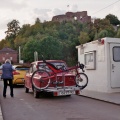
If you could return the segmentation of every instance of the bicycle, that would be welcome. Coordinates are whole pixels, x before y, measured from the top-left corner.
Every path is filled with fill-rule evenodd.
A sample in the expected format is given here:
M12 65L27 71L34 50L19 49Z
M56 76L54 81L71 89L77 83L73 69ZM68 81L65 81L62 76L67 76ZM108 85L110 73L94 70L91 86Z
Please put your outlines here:
M82 90L87 86L88 82L88 78L86 74L85 75L83 68L84 70L84 66L82 63L81 65L79 61L77 65L78 66L69 67L71 68L66 68L64 65L58 68L56 67L52 64L48 62L43 58L43 63L44 63L43 67L39 67L41 68L37 70L32 74L31 80L33 87L37 90L41 90L39 91L47 89L50 85L51 84L57 85L56 86L56 87L60 84L62 84L64 88L65 84L64 78L66 74L67 73L72 70L75 70L76 74L74 80L76 84L76 88L77 87L81 88L79 89ZM57 75L59 74L62 73L63 75L63 79L62 81L58 81L57 79ZM56 81L53 82L52 79L55 78L56 78ZM82 71L81 73L80 70L77 69L81 69Z

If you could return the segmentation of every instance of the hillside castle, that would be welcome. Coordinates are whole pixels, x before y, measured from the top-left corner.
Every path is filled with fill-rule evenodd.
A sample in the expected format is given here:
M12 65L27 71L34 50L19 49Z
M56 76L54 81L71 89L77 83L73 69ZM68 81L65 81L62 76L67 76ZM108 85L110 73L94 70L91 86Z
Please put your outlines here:
M61 15L53 16L52 21L56 21L60 22L67 21L75 21L75 20L82 23L87 23L91 22L91 16L89 16L87 15L87 11L83 11L79 12L68 12L65 14Z

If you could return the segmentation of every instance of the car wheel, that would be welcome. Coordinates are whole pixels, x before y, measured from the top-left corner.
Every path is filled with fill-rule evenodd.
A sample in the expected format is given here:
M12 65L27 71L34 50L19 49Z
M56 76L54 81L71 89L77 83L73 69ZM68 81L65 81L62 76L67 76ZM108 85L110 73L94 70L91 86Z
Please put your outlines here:
M17 85L13 84L13 88L15 88L15 86Z
M34 96L35 98L39 98L39 92L38 91L34 89L33 93L34 91Z
M28 93L29 93L29 90L26 86L25 88L25 92Z

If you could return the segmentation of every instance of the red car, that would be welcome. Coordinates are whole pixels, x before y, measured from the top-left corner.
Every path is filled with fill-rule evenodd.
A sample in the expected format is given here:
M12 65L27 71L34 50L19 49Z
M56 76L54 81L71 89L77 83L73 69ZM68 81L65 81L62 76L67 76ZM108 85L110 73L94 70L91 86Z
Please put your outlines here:
M28 90L33 90L35 99L36 98L38 98L40 94L42 94L44 92L50 93L54 96L69 96L73 94L80 94L80 87L76 85L76 80L75 82L76 76L73 72L69 71L68 72L68 68L65 62L61 60L47 60L45 61L47 62L41 61L36 61L31 63L31 66L25 76L25 92L27 93L30 91ZM56 74L50 69L46 63L46 62L49 63L52 67L53 68L56 70L64 69L64 72L60 72Z

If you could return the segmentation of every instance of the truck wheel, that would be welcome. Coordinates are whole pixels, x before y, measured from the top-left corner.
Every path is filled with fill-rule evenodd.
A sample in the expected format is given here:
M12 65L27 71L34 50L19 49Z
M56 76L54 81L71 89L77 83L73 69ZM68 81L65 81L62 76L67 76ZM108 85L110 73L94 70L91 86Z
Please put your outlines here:
M34 96L35 98L39 98L39 92L38 91L34 89L33 93L34 91Z

